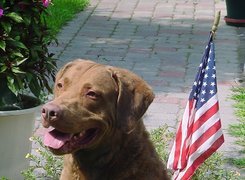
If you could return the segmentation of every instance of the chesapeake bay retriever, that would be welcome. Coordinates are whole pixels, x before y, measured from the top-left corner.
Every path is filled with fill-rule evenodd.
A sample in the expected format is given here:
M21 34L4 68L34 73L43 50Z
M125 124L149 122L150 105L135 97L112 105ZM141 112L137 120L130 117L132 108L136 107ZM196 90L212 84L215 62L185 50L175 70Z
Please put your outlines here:
M65 65L57 74L54 90L54 99L43 106L42 113L42 123L45 128L49 128L44 138L44 143L55 155L64 155L64 165L60 179L63 180L147 180L161 180L168 179L167 173L152 144L141 118L154 98L154 95L150 87L138 76L127 70L110 66L101 65L91 61L83 60L76 60Z

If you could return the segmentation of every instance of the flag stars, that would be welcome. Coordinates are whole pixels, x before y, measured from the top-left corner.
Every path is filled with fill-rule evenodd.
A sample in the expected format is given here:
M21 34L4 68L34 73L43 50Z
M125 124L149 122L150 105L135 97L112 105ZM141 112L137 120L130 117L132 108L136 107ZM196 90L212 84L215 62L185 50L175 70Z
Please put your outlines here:
M209 77L208 76L206 73L204 76L205 79Z
M206 87L207 86L207 82L203 82L203 86Z
M214 74L212 74L212 78L215 78L217 76Z
M210 86L211 84L211 86L215 86L215 82L211 82Z
M210 93L212 96L214 94L214 90L210 90L209 94Z
M196 81L192 84L195 86L197 86L197 82Z
M206 91L204 90L202 90L201 94L205 95L206 93Z
M200 98L202 99L200 100L202 103L206 101L205 100L204 98Z

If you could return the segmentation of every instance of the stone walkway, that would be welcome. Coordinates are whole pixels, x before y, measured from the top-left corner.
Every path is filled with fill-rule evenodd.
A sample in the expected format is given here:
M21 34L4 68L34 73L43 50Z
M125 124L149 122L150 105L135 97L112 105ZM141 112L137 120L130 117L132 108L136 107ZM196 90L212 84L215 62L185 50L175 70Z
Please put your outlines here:
M62 29L58 36L59 46L50 46L50 52L56 53L59 67L71 60L78 58L90 59L100 63L116 66L128 69L141 76L153 87L156 97L146 114L145 123L149 130L165 124L169 125L174 131L177 125L177 121L181 119L190 90L206 44L216 11L221 10L221 19L215 41L216 49L216 56L217 74L220 106L220 110L225 137L225 142L221 149L227 156L232 156L239 155L240 148L234 144L234 139L226 132L229 124L237 123L237 119L234 114L233 102L230 98L231 94L231 88L238 85L236 79L244 76L244 54L240 54L245 51L245 28L237 28L226 25L223 18L226 14L225 2L220 0L215 1L199 0L91 0L91 5L84 11L80 13ZM42 129L37 120L37 129L36 134L42 135Z

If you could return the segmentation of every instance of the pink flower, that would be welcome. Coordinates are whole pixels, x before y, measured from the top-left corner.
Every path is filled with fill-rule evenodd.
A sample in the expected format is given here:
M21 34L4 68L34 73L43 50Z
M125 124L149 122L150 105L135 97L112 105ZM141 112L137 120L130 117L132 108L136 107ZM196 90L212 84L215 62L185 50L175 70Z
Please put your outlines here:
M3 9L0 8L0 17L3 16Z
M42 0L43 6L48 7L49 6L50 0Z

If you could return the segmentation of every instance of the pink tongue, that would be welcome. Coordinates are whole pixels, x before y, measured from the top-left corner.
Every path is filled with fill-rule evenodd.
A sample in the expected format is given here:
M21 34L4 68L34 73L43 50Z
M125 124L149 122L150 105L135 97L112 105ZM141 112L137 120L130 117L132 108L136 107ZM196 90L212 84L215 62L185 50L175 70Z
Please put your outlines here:
M56 130L52 130L51 132L46 132L44 138L44 144L45 146L50 147L54 149L58 149L62 147L65 143L66 142L70 139L72 135L67 133L62 133Z

